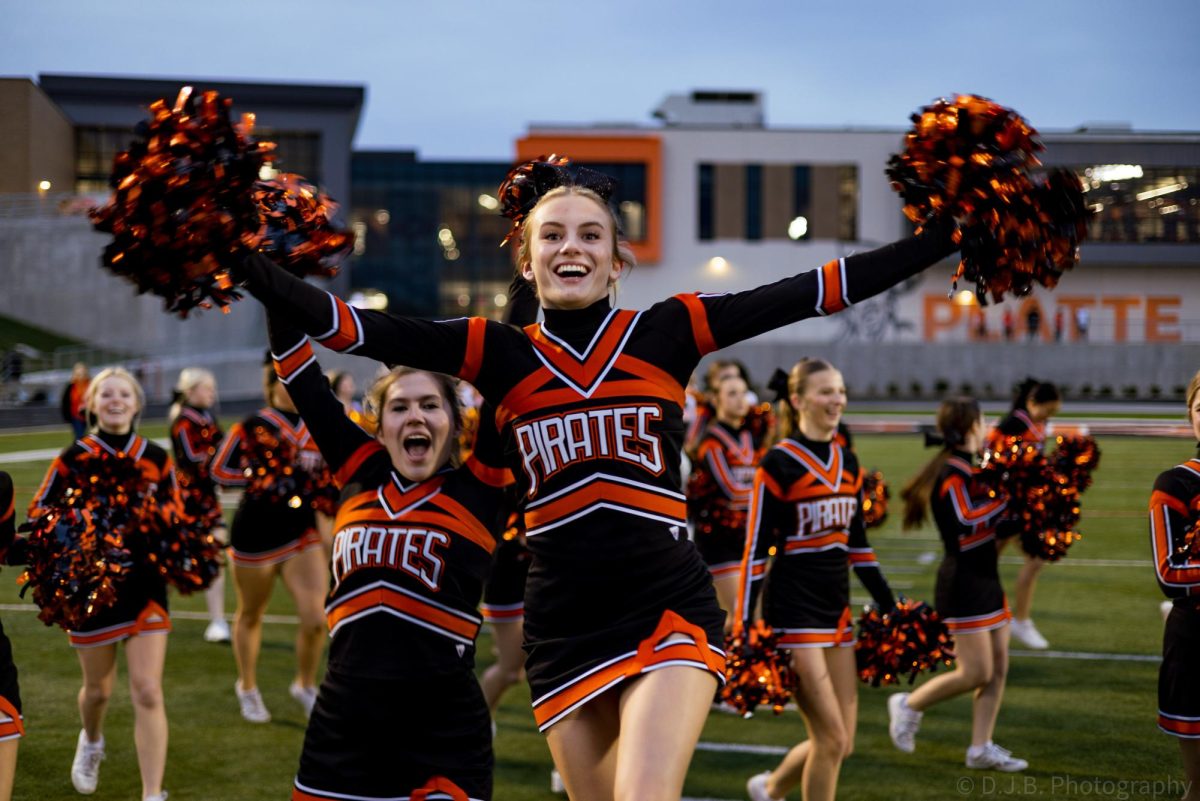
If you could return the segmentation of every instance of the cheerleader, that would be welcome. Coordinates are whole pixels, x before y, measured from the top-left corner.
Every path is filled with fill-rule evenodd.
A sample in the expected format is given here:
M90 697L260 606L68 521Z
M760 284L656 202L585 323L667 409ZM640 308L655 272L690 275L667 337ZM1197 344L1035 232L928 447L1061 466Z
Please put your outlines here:
M838 430L847 400L842 374L823 359L805 359L796 364L789 376L789 404L781 420L782 439L764 458L754 477L738 597L738 619L747 625L753 613L753 587L764 575L768 553L777 553L766 578L762 616L779 636L779 647L790 651L790 665L799 682L795 697L810 738L794 747L775 770L752 777L746 787L752 801L781 799L798 784L806 801L834 799L841 762L852 752L856 728L858 675L854 649L853 618L849 604L849 569L851 565L882 611L890 610L896 603L867 538L863 521L861 488L863 473L853 452L837 443Z
M1200 671L1200 545L1193 542L1189 551L1184 538L1200 517L1200 460L1199 456L1158 475L1149 504L1151 546L1159 587L1173 603L1165 624L1163 651L1158 688L1158 725L1165 732L1178 738L1187 783L1184 801L1200 801L1200 687L1197 683ZM1189 383L1186 396L1189 421L1196 439L1200 441L1200 371Z
M993 429L989 438L991 442L998 442L1007 437L1016 437L1020 442L1037 445L1039 452L1044 451L1046 422L1061 409L1061 396L1055 384L1027 378L1016 390L1012 407L1008 415ZM1011 625L1011 634L1028 647L1040 650L1048 648L1049 643L1037 629L1031 619L1031 608L1038 575L1047 563L1043 558L1026 553L1024 563L1018 573L1015 585L1015 613ZM1000 542L1002 547L1007 540Z
M186 512L189 516L209 522L213 534L219 542L225 543L228 539L215 484L210 475L210 463L224 436L212 411L217 396L215 379L211 372L202 368L191 367L182 369L175 388L176 400L168 412L169 428L181 494ZM231 639L230 630L225 618L225 582L223 573L219 573L204 594L210 621L203 634L205 641L213 643L228 643Z
M24 736L24 727L17 669L13 662L11 644L0 624L0 801L10 801L17 759L19 739ZM23 561L15 551L14 498L13 483L8 473L0 471L0 562L8 564L18 564Z
M750 409L747 382L735 373L720 380L713 393L715 415L697 444L687 485L688 517L696 545L711 574L719 605L726 614L725 629L727 634L733 628L739 573L745 541L746 520L755 469L763 454L765 439L774 425L770 414L756 409L754 420L748 420Z
M264 392L268 405L234 427L221 444L212 462L211 477L222 486L247 488L237 508L231 529L229 555L238 596L233 629L233 646L238 672L235 691L244 720L266 724L271 718L256 682L263 619L277 576L294 600L300 621L295 642L297 673L288 691L309 715L316 700L316 677L325 636L325 624L322 603L330 580L313 505L314 497L305 485L323 466L321 456L287 391L269 364L264 371ZM273 461L261 463L265 453L272 453ZM296 492L278 492L292 487Z
M500 509L511 474L484 461L496 462L500 452L494 427L486 423L467 462L456 468L459 419L454 380L448 376L397 367L371 389L368 406L379 421L375 438L349 420L322 377L309 340L272 315L269 321L275 368L343 489L335 528L332 587L325 610L332 638L328 667L309 723L292 798L296 801L327 801L350 798L366 801L415 797L490 800L493 764L488 709L473 672L475 640L482 621L476 612L500 522Z
M694 454L711 421L715 416L718 387L726 378L735 377L741 378L747 386L748 403L752 406L757 402L757 396L752 389L748 371L742 363L736 360L721 359L712 361L706 370L704 376L703 389L699 390L689 387L687 391L687 401L685 405L685 417L687 427L684 438L684 453L690 455Z
M496 408L497 421L510 440L510 464L522 490L528 544L533 555L525 595L526 670L534 701L534 714L572 799L680 799L684 777L724 666L723 619L706 565L686 536L686 507L680 474L685 384L703 355L788 323L838 310L882 291L952 252L952 224L933 224L913 238L747 292L678 295L640 312L610 308L609 292L634 258L619 236L617 218L609 203L612 181L596 173L540 162L515 169L501 191L519 243L518 270L537 290L545 320L521 330L480 318L425 321L356 309L289 274L260 255L247 260L242 277L254 295L328 346L378 360L453 374L472 383Z
M76 791L87 795L96 791L101 761L105 758L104 720L116 677L117 644L124 641L134 719L134 736L145 801L166 799L162 786L167 750L168 725L161 687L170 621L168 614L165 582L154 565L139 560L119 586L116 603L68 633L82 668L83 685L77 697L82 725L70 774ZM119 367L101 370L89 385L83 401L92 430L53 461L30 509L30 517L38 517L78 480L78 465L92 455L122 453L134 459L155 493L160 508L180 505L172 461L163 449L136 433L136 424L145 405L143 390L131 374Z
M353 375L349 371L339 370L330 373L328 378L331 389L335 396L342 404L346 416L359 427L366 427L366 417L361 403L356 399L357 389Z
M956 670L935 676L911 693L896 693L888 698L889 732L896 747L909 754L915 750L915 738L925 709L966 692L974 693L971 744L966 753L966 767L1010 772L1023 771L1029 764L991 741L1003 695L1008 665L1009 613L998 575L997 528L1007 503L1003 498L993 498L974 482L973 460L984 446L987 429L976 400L964 397L943 401L936 420L942 449L901 491L905 506L903 529L920 527L931 508L946 552L938 572L935 592L937 609L955 639Z

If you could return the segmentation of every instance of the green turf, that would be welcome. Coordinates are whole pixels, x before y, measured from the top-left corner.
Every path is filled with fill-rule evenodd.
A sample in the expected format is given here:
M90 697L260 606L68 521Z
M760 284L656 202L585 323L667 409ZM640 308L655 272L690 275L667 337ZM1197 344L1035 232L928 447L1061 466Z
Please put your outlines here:
M961 765L970 727L970 700L959 698L928 711L913 756L893 749L886 734L885 690L862 687L856 751L843 767L838 797L867 801L1009 797L1162 799L1177 797L1181 773L1178 746L1155 727L1157 665L1153 663L1067 660L1014 656L995 739L1030 761L1031 769L1019 778L968 771ZM1154 655L1161 647L1160 597L1149 562L1145 507L1155 474L1191 455L1190 442L1164 439L1103 438L1103 463L1084 501L1083 539L1063 564L1046 568L1039 585L1034 617L1056 650ZM166 783L173 800L286 798L303 736L303 720L286 690L292 673L291 625L266 625L260 679L274 722L259 727L241 721L231 689L235 674L230 648L202 642L202 621L177 620L168 653L165 686L171 734ZM28 734L20 747L16 799L76 799L68 778L78 723L75 701L79 680L78 665L61 632L43 627L32 613L7 611L2 614L20 671ZM506 696L498 716L496 801L529 801L562 798L549 793L550 758L544 741L533 726L527 687L517 687ZM871 538L893 583L912 583L909 596L931 600L936 563L917 566L921 551L940 551L932 530L901 534L896 500L891 518ZM132 719L123 669L106 726L108 753L95 799L137 799L138 785L132 738ZM777 757L700 751L693 760L685 791L692 798L741 799L748 775L774 766ZM708 719L703 741L790 746L804 737L803 724L794 712L775 719L769 713L748 721L716 713ZM864 467L884 470L895 497L902 482L930 455L911 437L862 435L855 439ZM18 488L18 507L29 500L46 467L41 462L6 465ZM1162 782L1176 780L1176 793L1156 795L1119 782ZM0 573L0 603L16 603L14 569ZM62 438L47 446L30 445L22 438L0 438L0 452L62 445ZM1011 588L1018 562L1011 551L1002 566L1005 585ZM201 598L172 598L172 610L201 610ZM1095 559L1143 561L1141 566L1088 566L1082 562ZM291 601L280 591L269 612L289 614ZM491 659L486 634L479 646L481 668ZM1105 793L1087 792L1096 780L1112 782Z

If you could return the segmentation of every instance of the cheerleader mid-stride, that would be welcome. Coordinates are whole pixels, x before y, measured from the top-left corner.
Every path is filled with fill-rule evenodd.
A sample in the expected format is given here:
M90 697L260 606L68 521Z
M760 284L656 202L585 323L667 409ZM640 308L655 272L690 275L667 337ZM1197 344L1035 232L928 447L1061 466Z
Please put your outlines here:
M82 723L70 777L77 791L86 795L96 791L100 765L105 756L103 726L117 671L117 643L124 642L134 716L134 736L145 801L166 799L162 787L167 751L168 724L163 698L162 677L171 622L167 612L166 581L146 558L143 543L129 543L136 559L131 574L120 583L115 604L68 633L70 642L76 650L84 677L78 700ZM144 391L131 374L117 367L101 371L89 385L83 402L93 429L53 461L31 507L30 517L38 517L83 477L78 470L91 456L124 454L135 461L161 509L181 506L171 459L163 449L137 434L134 428L144 406Z
M263 620L277 575L293 598L300 621L295 644L297 671L288 691L308 715L316 699L316 677L326 633L323 605L329 575L317 526L311 477L323 467L321 456L288 393L269 364L264 371L264 393L269 405L235 426L221 444L212 462L211 477L222 486L245 488L231 527L229 555L238 596L233 629L233 646L238 672L235 691L244 720L264 724L271 719L256 682Z
M781 440L763 459L754 479L738 595L738 619L748 625L754 608L754 586L765 576L762 606L764 619L778 635L778 647L790 651L790 664L798 682L795 697L810 738L791 749L776 769L749 779L746 790L753 801L781 799L798 784L806 801L832 801L842 762L853 750L857 718L857 674L849 583L851 565L882 611L890 610L896 602L867 539L862 514L862 472L854 453L836 441L847 399L842 374L826 361L806 358L794 366L788 381L788 403L780 415ZM767 556L773 547L777 555L766 573Z
M953 252L952 224L929 224L921 235L869 253L857 254L766 287L724 295L684 294L639 311L610 308L609 291L635 258L620 238L616 214L610 205L611 178L538 161L515 169L500 192L520 242L518 269L536 287L545 321L520 330L482 317L428 322L353 308L259 256L248 258L241 276L254 296L329 347L374 359L453 374L470 382L496 407L496 421L511 444L508 460L523 494L527 540L532 554L525 599L526 670L534 702L534 714L573 801L612 800L677 801L724 665L722 618L707 567L686 535L686 500L679 490L685 385L703 355L803 318L832 313L884 290Z
M955 639L957 666L952 672L936 675L911 693L895 693L888 698L889 730L894 745L903 752L915 751L915 738L925 709L964 693L973 693L972 740L966 754L966 767L1011 772L1024 770L1028 764L991 741L1004 691L1008 666L1009 612L998 574L997 527L1008 502L1002 498L992 498L984 487L975 485L973 461L985 444L986 428L977 400L965 397L943 400L936 419L942 450L901 490L905 506L903 528L920 527L931 508L945 551L936 582L936 608Z
M1200 524L1200 457L1198 456L1159 475L1154 485L1149 507L1151 546L1159 587L1172 603L1165 625L1158 689L1158 725L1165 732L1178 738L1188 790L1182 801L1200 801L1200 676L1200 542L1184 543L1189 530ZM1200 371L1190 381L1186 394L1188 419L1196 439L1200 441Z
M228 537L217 495L216 485L210 474L210 464L224 436L212 412L217 396L215 377L211 372L202 368L190 367L182 370L175 388L177 400L171 407L168 415L169 429L184 510L191 517L208 522L211 531L219 542L225 543ZM229 643L232 635L225 617L225 583L223 570L205 591L205 600L210 622L202 635L207 642Z

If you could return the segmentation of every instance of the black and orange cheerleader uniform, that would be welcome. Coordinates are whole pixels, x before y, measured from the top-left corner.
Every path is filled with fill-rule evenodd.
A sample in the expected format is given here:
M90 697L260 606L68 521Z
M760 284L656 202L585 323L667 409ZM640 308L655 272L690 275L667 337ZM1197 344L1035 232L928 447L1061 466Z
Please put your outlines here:
M332 586L325 609L331 634L327 669L308 726L292 797L295 801L374 800L418 798L484 801L491 798L493 762L489 711L474 673L475 640L482 621L476 610L492 558L509 472L483 460L499 461L497 435L485 424L474 451L461 468L446 467L424 481L414 483L397 474L384 447L349 419L321 373L309 340L273 316L270 321L274 365L342 489L332 548Z
M763 454L762 448L765 430L756 428L748 422L736 429L714 418L697 446L686 489L688 516L696 546L714 578L736 576L741 565L746 535L746 523L755 470Z
M1200 673L1200 556L1184 551L1185 536L1200 510L1200 458L1194 458L1159 475L1155 483L1149 506L1151 544L1157 579L1162 592L1174 602L1165 624L1162 662L1160 669L1158 691L1158 725L1166 733L1186 739L1200 739L1200 687L1196 684Z
M13 660L11 643L0 624L0 742L19 738L24 735L24 725L18 679L18 672ZM19 546L15 547L15 531L14 486L8 473L0 471L0 563L18 564L24 560L18 555Z
M851 647L855 641L850 603L849 573L851 567L883 611L891 610L895 600L867 538L862 516L862 471L854 453L834 441L816 442L797 434L780 442L767 453L755 474L742 560L737 619L747 622L754 607L755 586L764 576L763 617L779 636L779 648ZM773 546L776 557L767 571L767 558Z
M198 408L184 404L170 427L170 436L175 459L176 472L185 513L190 517L207 522L209 530L223 525L222 512L217 495L217 488L210 472L210 466L224 435L210 410Z
M497 544L492 567L484 587L480 609L483 619L489 623L505 623L524 622L524 599L527 577L532 556L526 543L523 516L518 510L508 514L503 534ZM506 508L514 508L511 496L506 504Z
M113 644L130 637L146 634L166 634L172 629L167 609L166 583L156 567L149 561L146 544L127 539L134 561L129 575L118 585L116 602L109 608L97 614L76 630L68 631L71 645L79 649ZM76 480L75 467L80 460L106 452L111 455L123 454L133 459L141 471L160 508L177 508L181 506L173 464L167 452L156 444L133 432L119 435L96 431L83 437L54 459L31 505L29 517L38 517L46 507L54 503Z
M687 665L724 677L723 619L706 565L686 536L686 505L680 473L685 385L703 355L789 323L842 310L924 269L952 251L950 226L930 225L922 235L870 252L832 261L821 268L753 290L729 294L681 294L641 311L610 309L606 299L578 310L544 309L544 322L519 329L480 318L426 321L355 309L256 256L247 261L243 276L252 294L327 346L382 361L450 373L472 383L496 408L496 422L511 444L509 463L523 493L527 540L532 556L525 597L526 673L532 689L535 720L543 731L594 697L632 677L663 667Z
M235 565L246 567L265 567L283 562L306 549L321 547L311 496L302 493L289 497L268 490L258 494L251 493L255 486L264 484L264 478L280 482L290 480L282 474L285 467L295 471L291 480L300 491L308 484L301 476L310 475L323 468L321 455L300 415L266 407L233 426L219 446L211 464L210 475L218 485L247 488L236 510L230 531L229 557ZM282 447L271 452L286 455L284 460L264 464L256 442L282 443Z
M1045 423L1036 422L1029 416L1028 412L1022 409L1014 409L1007 415L991 430L988 440L989 446L993 446L1007 437L1016 437L1020 442L1035 445L1039 453L1044 451L1046 435L1046 428Z
M933 517L943 541L944 557L938 571L935 592L935 606L952 634L989 631L1006 625L1011 617L1000 581L998 569L997 530L1005 531L1003 517L1008 501L1002 497L991 497L987 489L977 482L971 455L965 451L953 450L939 474L930 501Z

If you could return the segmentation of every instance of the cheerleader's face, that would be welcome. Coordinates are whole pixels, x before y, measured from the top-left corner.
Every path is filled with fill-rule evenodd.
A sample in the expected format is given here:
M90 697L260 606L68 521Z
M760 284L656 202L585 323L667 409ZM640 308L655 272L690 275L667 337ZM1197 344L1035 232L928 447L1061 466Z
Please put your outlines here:
M205 409L212 407L215 402L216 396L216 389L213 381L202 380L191 388L185 399L188 404L196 408Z
M530 263L522 266L522 276L534 283L542 307L554 309L583 309L607 296L608 288L619 278L623 265L615 258L613 225L609 210L587 196L563 194L539 203L532 213L531 226Z
M718 418L726 422L740 421L745 418L749 407L746 383L736 375L725 379L718 384L715 403Z
M444 466L449 458L455 432L449 401L443 397L439 384L428 374L419 372L406 374L396 379L388 389L383 406L377 437L387 450L397 471L405 478L412 481L421 481L427 479Z
M101 382L92 401L91 411L95 415L99 428L106 433L124 434L130 431L135 417L140 411L136 390L128 380L120 376L109 376Z
M831 431L837 428L847 404L847 395L842 374L836 368L812 373L806 380L803 394L793 394L790 400L804 421L821 430Z

